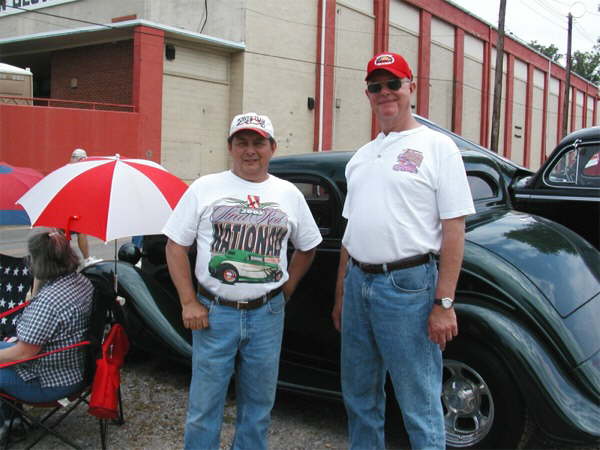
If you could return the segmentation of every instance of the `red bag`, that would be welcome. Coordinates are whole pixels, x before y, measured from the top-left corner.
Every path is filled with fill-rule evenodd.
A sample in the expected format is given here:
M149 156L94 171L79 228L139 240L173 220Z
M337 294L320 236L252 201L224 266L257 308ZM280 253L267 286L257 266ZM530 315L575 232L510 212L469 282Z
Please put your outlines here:
M118 415L118 391L120 384L120 369L123 364L124 360L129 348L129 342L127 336L123 327L119 323L113 324L102 346L102 357L96 361L97 365L92 387L91 396L89 404L89 414L102 419L116 419Z

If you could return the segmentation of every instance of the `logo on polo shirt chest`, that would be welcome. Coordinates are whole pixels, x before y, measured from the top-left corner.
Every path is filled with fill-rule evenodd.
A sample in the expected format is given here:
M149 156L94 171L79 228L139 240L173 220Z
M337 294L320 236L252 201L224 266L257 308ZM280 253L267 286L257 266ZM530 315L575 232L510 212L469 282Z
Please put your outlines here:
M398 171L414 173L418 173L418 170L422 163L423 159L423 153L417 150L407 148L401 151L397 157L396 163L393 167L393 170Z

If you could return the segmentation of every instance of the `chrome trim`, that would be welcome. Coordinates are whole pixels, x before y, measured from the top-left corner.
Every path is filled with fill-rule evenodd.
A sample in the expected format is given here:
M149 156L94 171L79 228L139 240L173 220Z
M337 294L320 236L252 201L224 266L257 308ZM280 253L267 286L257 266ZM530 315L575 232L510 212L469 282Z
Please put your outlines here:
M541 195L519 194L515 194L515 198L532 199L557 200L572 200L581 201L600 202L600 197L582 197L568 196L546 195Z

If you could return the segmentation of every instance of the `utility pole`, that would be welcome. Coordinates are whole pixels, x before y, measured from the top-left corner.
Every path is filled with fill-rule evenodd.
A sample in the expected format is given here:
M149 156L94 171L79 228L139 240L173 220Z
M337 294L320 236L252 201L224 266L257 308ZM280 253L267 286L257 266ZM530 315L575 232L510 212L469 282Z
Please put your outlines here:
M563 107L562 135L562 138L568 134L568 126L570 98L570 93L571 89L570 86L571 68L572 62L571 51L572 31L572 27L573 17L570 11L568 17L568 33L567 50L566 73L565 87Z
M494 86L493 110L492 115L491 146L491 150L498 153L499 147L499 136L501 108L502 86L503 66L505 26L506 0L501 0L500 3L498 27L498 39L496 47L496 60Z

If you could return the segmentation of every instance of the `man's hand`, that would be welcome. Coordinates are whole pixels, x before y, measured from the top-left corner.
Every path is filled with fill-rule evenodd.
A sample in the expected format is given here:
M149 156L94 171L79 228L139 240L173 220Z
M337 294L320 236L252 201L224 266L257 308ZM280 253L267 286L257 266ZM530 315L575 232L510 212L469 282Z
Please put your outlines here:
M438 305L434 305L428 320L428 329L429 339L433 342L439 345L442 351L445 349L446 343L452 340L458 333L458 326L455 312L453 308L447 310Z
M335 292L335 303L331 315L334 326L341 333L341 317L343 305L344 287L344 279L346 270L346 266L349 258L349 254L344 246L341 246L340 252L340 256Z
M182 305L182 316L184 327L193 330L206 328L209 326L208 315L208 310L205 306L194 299L194 301Z
M335 301L334 306L331 315L334 326L340 333L341 331L341 317L343 305L343 292L338 292L336 288Z
M310 250L302 251L296 249L293 253L290 260L288 268L288 280L283 284L282 288L285 301L289 301L300 281L308 270L314 258L316 251L316 247Z

